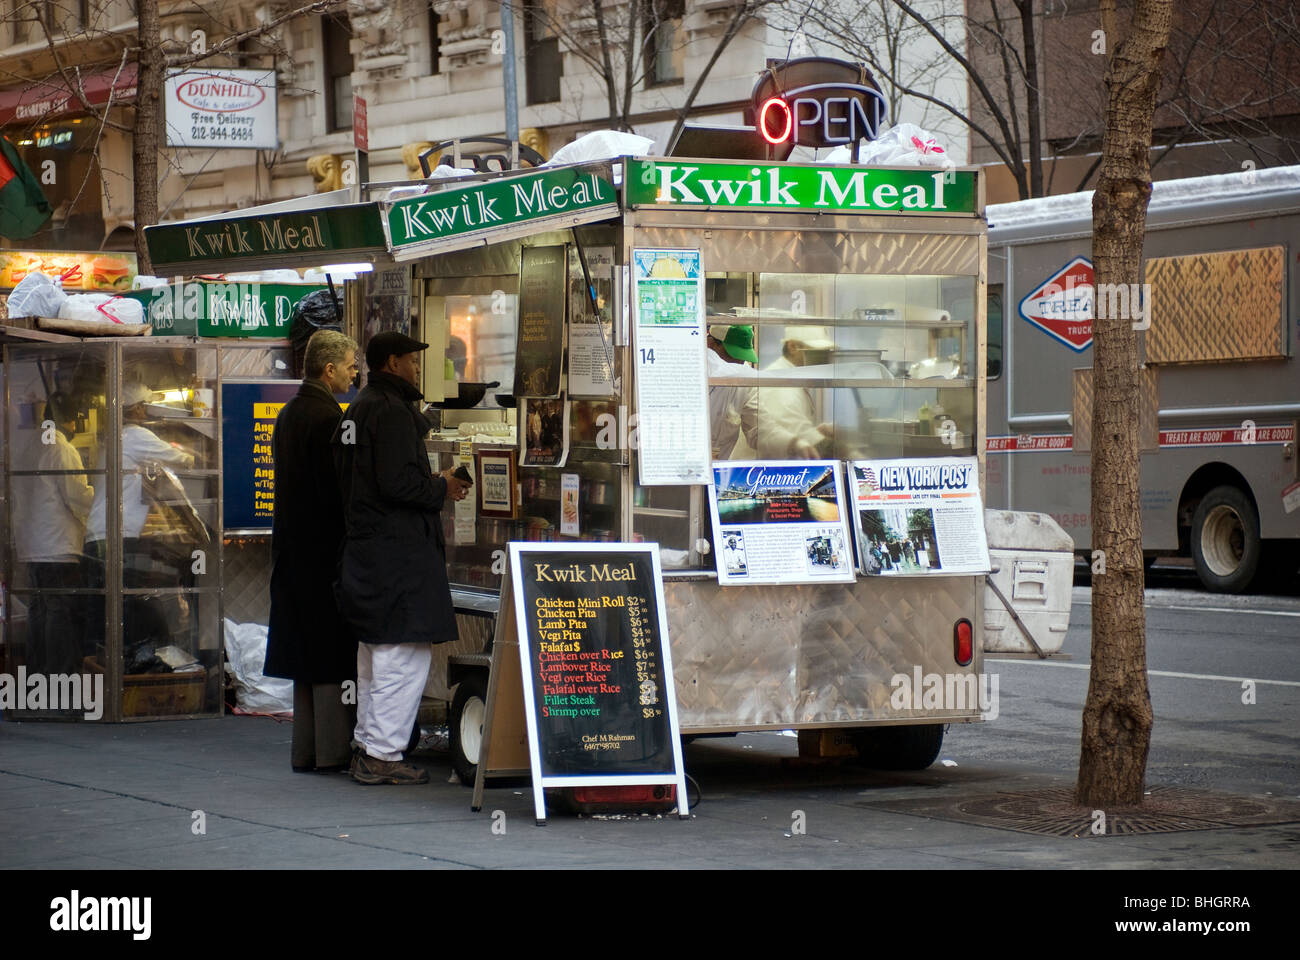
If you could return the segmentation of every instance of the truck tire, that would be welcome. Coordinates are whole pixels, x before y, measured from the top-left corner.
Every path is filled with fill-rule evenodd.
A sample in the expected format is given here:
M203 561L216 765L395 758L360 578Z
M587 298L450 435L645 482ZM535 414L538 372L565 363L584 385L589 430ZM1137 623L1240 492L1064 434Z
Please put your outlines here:
M1257 511L1245 494L1237 487L1225 485L1211 489L1200 501L1192 519L1190 542L1192 556L1198 577L1207 590L1223 593L1240 593L1247 589L1258 571L1261 553L1261 541Z
M473 786L482 747L483 726L486 718L487 678L483 672L473 672L459 683L452 702L449 720L449 735L453 766L462 784L466 786Z
M927 769L935 760L941 749L945 728L943 724L926 724L920 725L875 727L858 729L853 733L860 760L867 766L877 769L898 771Z

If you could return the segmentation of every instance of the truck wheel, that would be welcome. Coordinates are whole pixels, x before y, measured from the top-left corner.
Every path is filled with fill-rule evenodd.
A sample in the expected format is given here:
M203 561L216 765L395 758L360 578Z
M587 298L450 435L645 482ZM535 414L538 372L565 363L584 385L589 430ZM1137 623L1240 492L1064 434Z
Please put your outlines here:
M1258 568L1261 554L1261 542L1257 512L1247 496L1238 488L1226 485L1213 488L1201 500L1193 516L1191 531L1191 551L1198 578L1207 589L1214 592L1239 593L1245 590L1254 578Z
M449 723L450 744L453 766L462 783L467 786L473 786L482 747L483 728L486 718L487 678L482 672L471 673L459 683L452 702Z
M859 757L865 765L881 770L920 770L928 768L936 759L940 751L944 734L944 725L940 724L917 725L862 728L855 731L854 735Z

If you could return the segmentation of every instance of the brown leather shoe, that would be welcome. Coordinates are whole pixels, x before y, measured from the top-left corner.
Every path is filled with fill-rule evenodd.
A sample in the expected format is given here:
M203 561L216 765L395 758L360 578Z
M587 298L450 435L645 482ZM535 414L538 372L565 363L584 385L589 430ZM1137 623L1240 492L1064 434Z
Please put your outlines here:
M429 783L429 774L404 761L387 761L373 758L363 752L358 755L350 776L357 782L366 785L390 784L396 785Z

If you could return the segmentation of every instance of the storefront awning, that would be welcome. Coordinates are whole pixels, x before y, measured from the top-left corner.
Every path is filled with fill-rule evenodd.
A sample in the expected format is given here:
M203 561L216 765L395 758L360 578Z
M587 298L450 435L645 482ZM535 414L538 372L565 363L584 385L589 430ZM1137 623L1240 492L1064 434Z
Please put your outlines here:
M83 99L60 78L21 88L0 90L0 125L43 120L59 116L84 112ZM85 101L92 106L102 106L111 102L119 104L135 100L137 85L137 63L124 64L120 71L115 68L95 73L81 75L80 88Z

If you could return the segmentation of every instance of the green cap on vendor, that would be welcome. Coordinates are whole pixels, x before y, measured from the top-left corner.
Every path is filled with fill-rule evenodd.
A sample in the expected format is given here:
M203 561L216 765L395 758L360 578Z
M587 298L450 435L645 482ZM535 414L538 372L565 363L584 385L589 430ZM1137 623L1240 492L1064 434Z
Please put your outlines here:
M736 360L758 363L758 356L754 348L755 338L753 325L736 325L710 324L709 335L721 342L725 351Z

